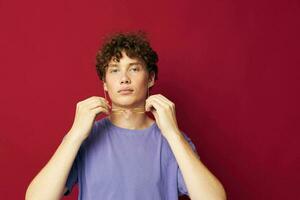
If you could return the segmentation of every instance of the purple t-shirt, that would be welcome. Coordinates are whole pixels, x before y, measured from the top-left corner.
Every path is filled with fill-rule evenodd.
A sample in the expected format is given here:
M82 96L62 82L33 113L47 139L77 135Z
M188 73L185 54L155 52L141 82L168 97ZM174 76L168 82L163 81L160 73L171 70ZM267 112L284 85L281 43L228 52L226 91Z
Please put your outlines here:
M95 122L91 132L87 139L83 142L77 154L66 182L66 186L69 190L63 195L68 195L72 190L74 184L78 183L79 189L78 200L94 200L98 199L113 200L174 200L178 200L178 196L183 195L188 195L188 193L182 174L174 155L168 143L155 122L149 127L144 129L134 130L119 127L115 125L106 117ZM195 146L190 139L182 131L182 133L193 149L197 153Z

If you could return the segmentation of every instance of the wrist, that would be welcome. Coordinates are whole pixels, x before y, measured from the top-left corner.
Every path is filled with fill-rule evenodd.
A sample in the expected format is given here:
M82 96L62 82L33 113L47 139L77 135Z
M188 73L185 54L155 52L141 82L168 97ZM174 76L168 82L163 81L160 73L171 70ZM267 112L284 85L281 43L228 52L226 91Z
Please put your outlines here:
M78 133L75 131L72 130L72 129L64 136L63 140L67 140L78 143L82 143L85 139L82 135L83 134Z
M169 132L167 135L166 133L167 137L166 136L167 141L171 142L169 141L177 141L182 139L183 137L183 136L180 131L171 131L173 132Z

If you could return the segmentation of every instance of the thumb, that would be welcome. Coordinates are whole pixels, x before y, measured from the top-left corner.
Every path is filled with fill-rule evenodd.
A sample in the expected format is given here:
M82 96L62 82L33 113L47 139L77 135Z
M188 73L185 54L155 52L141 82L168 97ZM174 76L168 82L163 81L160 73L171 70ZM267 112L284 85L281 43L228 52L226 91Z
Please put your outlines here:
M158 119L158 115L156 111L154 109L152 112L155 118Z

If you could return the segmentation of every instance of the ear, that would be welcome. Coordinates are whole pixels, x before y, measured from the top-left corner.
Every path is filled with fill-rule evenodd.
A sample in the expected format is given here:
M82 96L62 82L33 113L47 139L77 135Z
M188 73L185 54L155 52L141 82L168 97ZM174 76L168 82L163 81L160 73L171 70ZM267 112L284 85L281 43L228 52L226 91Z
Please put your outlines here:
M155 82L155 74L156 73L152 72L149 74L148 85L149 88L153 86Z

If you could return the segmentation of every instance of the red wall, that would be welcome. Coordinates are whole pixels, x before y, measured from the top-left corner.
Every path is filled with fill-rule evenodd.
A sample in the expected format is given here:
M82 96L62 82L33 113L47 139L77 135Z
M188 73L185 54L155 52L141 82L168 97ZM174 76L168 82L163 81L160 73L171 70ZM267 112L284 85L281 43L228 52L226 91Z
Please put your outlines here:
M103 96L101 83L98 79L94 65L95 55L104 34L114 31L143 29L148 32L154 48L159 54L159 78L153 92L163 94L175 103L180 128L187 133L195 144L203 162L222 182L228 194L228 199L238 200L281 199L296 199L299 195L299 162L296 170L296 160L299 155L299 115L300 111L299 100L300 79L299 70L300 3L296 0L282 1L261 0L251 1L162 1L154 0L150 2L113 0L99 1L42 1L0 0L0 41L1 107L0 118L1 122L0 153L1 178L0 189L2 199L24 199L26 188L32 179L47 162L55 151L64 135L72 125L77 102L93 95ZM66 199L76 199L76 189L72 195Z

